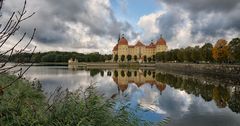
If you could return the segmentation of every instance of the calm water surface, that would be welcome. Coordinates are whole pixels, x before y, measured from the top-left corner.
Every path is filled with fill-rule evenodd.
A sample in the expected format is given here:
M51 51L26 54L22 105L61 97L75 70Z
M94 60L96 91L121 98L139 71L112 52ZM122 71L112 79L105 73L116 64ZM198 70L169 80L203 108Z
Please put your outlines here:
M64 66L34 66L24 75L29 79L38 79L42 84L42 88L47 96L53 92L58 86L71 91L81 88L86 88L91 83L96 83L97 89L98 91L103 93L105 97L117 99L117 104L122 103L129 104L130 108L134 110L134 109L138 108L136 112L135 112L140 118L152 121L158 122L164 119L169 120L167 126L175 126L179 125L186 126L240 126L240 86L226 86L220 83L216 79L216 83L207 81L203 79L199 79L189 78L185 76L168 74L160 71L152 70L134 69L136 70L128 69L120 69L102 70L98 69L84 70L72 70Z

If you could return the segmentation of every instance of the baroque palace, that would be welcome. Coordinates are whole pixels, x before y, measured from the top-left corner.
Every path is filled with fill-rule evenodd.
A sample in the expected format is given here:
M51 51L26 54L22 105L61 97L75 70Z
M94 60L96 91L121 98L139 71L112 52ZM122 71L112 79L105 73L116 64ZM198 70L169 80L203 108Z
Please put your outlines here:
M162 36L155 42L152 42L148 45L144 45L141 41L137 41L135 45L128 45L128 42L126 38L125 38L123 34L122 36L114 47L112 51L113 51L113 61L116 62L150 62L155 61L155 57L156 53L161 52L163 52L167 50L167 47L166 42Z

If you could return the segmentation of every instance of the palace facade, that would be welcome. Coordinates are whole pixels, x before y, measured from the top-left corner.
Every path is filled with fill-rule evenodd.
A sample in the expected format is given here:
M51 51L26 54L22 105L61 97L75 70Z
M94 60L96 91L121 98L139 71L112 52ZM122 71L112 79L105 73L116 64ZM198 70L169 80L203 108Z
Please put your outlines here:
M161 52L163 52L167 50L167 46L166 42L162 36L155 42L152 42L148 45L144 45L141 41L137 41L135 45L129 45L127 39L123 36L122 36L114 47L112 51L113 51L113 58L112 58L114 62L150 62L155 61L155 57L156 53Z

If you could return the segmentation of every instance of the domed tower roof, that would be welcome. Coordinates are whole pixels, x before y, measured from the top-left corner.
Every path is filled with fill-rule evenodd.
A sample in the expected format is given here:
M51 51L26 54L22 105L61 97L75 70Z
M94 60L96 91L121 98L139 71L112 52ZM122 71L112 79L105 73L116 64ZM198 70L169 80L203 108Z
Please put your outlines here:
M165 84L156 84L156 86L159 90L161 92L165 90L166 86Z
M128 45L128 41L123 37L119 40L118 45Z
M157 42L156 45L166 45L166 41L165 40L162 36L161 34L161 36Z
M117 51L118 49L118 44L116 44L113 49L113 51Z

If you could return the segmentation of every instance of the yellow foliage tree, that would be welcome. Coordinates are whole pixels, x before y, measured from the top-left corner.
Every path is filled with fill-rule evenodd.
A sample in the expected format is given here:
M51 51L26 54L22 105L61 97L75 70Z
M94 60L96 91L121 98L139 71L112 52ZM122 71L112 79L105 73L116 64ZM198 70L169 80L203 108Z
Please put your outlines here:
M216 61L221 62L226 62L228 60L229 52L228 48L227 41L223 39L219 39L221 40L218 40L212 49L212 56Z

